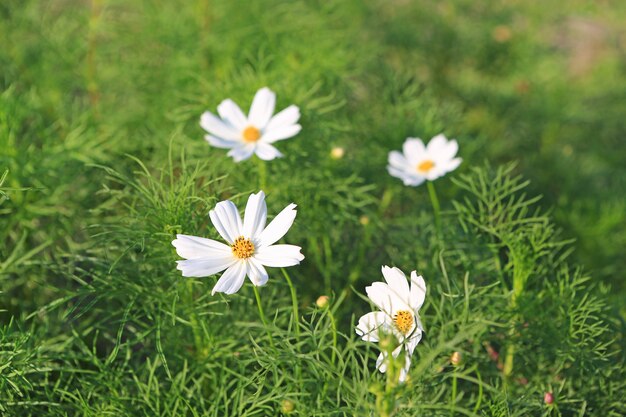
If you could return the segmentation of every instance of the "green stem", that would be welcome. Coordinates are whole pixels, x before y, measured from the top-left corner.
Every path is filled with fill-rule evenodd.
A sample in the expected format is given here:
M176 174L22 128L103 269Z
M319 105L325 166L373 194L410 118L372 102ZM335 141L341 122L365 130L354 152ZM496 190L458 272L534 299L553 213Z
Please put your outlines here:
M187 301L188 307L191 311L190 315L190 319L194 340L196 355L197 357L201 357L203 355L202 351L204 347L203 339L202 335L199 331L199 322L197 314L195 309L194 302L193 281L190 279L188 279L186 284L187 288Z
M299 313L297 296L295 288L290 277L285 269L281 268L283 274L285 278L290 289L291 296L292 302L293 321L295 328L296 337L299 338L300 334L299 323Z
M258 171L259 189L262 190L267 194L268 190L266 189L267 185L266 181L267 179L267 171L266 162L261 159L257 157L256 158Z
M427 186L434 214L436 231L437 231L437 237L440 242L441 240L441 225L440 210L440 206L439 202L434 185L432 181L427 181Z
M267 322L262 306L260 296L257 285L253 285L253 288L261 320L267 332L269 339L270 345L273 349L275 347L273 341L272 335Z
M331 364L333 365L335 364L337 347L338 338L337 333L337 327L333 312L331 308L328 308L328 314L331 322L331 326L333 339L333 349L331 353Z
M457 375L456 366L453 371L452 389L451 408L451 416L454 416L455 412L456 399L457 393Z

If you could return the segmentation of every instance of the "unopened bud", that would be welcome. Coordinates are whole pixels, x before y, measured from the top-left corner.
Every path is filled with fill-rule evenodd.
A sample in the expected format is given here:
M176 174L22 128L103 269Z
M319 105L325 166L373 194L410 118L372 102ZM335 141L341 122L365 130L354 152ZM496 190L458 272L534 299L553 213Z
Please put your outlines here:
M498 25L500 26L497 26L493 29L492 34L493 39L500 43L502 43L506 42L511 39L512 33L511 29L507 26L503 25Z
M370 223L370 218L368 216L364 215L363 215L359 218L359 223L360 221L361 225L366 226Z
M330 154L331 158L337 160L343 158L343 157L345 154L345 149L341 147L333 147Z
M553 393L549 392L546 392L544 395L544 403L548 405L550 405L554 403L554 397Z
M290 400L286 399L282 401L281 405L281 409L282 413L287 414L288 414L292 413L295 409L295 404Z
M460 352L456 351L451 355L450 360L451 364L454 366L458 366L461 364L462 360L462 355Z
M329 303L329 297L325 295L321 295L316 301L316 305L317 307L322 309L327 307Z

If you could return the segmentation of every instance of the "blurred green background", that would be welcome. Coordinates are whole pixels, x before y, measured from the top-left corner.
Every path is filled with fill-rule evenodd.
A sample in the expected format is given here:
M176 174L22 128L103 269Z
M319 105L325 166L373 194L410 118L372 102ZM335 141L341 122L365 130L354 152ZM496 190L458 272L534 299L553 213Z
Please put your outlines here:
M196 122L200 113L230 96L246 108L255 90L266 84L278 92L279 107L294 102L302 107L304 135L283 148L286 154L298 148L312 165L322 164L332 146L346 147L346 163L334 171L338 175L357 174L368 181L383 176L387 150L398 148L406 136L430 137L440 131L459 140L463 168L488 160L494 165L518 160L517 171L532 181L532 192L544 195L541 206L550 208L565 237L576 238L574 258L599 279L613 286L615 299L624 308L626 256L626 121L626 3L622 1L406 1L212 1L180 2L99 0L85 1L60 0L42 1L3 0L0 6L0 90L0 167L10 171L3 187L17 190L5 204L2 235L5 271L16 270L15 260L48 259L81 247L88 241L87 225L93 224L103 174L89 164L131 164L122 154L129 153L157 164L164 159L169 141L188 150L191 160L206 159L228 171L233 166L219 151L209 149ZM17 280L3 283L7 287L35 285Z

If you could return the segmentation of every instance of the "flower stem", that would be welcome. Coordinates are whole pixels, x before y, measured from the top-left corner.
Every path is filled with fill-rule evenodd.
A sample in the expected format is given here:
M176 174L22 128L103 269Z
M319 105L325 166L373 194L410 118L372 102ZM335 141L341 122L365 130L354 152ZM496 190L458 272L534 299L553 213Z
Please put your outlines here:
M438 240L441 242L441 225L440 210L440 206L439 202L434 185L432 181L427 181L427 186L434 214L436 231Z
M253 285L253 288L261 320L267 332L269 339L270 345L273 349L275 347L273 341L272 335L267 322L262 306L260 296L258 289L256 285Z
M457 392L457 371L455 366L453 370L452 388L451 409L451 417L454 416L455 412L455 408Z
M267 184L266 182L267 178L267 168L265 163L266 162L261 159L257 157L256 158L258 171L259 189L264 191L267 195L267 188L266 190Z
M189 279L186 284L187 288L187 298L188 308L191 310L190 315L190 321L193 334L194 337L195 351L197 357L201 357L203 354L204 343L203 342L203 338L199 330L199 323L197 314L195 310L194 303L193 281Z
M292 301L293 321L294 324L296 337L300 337L299 320L299 316L298 303L296 291L294 286L287 272L284 268L281 268L283 274L287 282L290 289Z

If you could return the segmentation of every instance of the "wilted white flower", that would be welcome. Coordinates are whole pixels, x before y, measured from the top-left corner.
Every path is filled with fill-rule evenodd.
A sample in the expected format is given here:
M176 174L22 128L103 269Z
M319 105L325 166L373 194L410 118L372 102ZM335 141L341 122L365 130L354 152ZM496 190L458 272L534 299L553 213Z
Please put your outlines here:
M282 155L272 144L278 141L293 137L301 130L301 126L297 123L300 116L299 107L292 105L273 116L276 98L275 93L265 86L258 90L254 98L247 118L243 113L239 106L230 99L223 100L217 108L220 118L208 111L202 114L200 122L201 127L210 133L204 137L212 146L231 150L227 153L237 162L245 160L256 154L260 159L271 160Z
M228 200L220 202L209 213L210 218L217 231L228 244L205 238L179 234L172 243L178 254L186 260L177 261L177 267L185 277L204 277L226 270L213 288L212 293L221 292L231 295L240 289L247 275L254 285L262 287L268 280L268 275L264 266L275 267L286 267L299 264L304 258L298 246L283 244L273 245L287 233L296 216L295 204L290 204L284 209L265 227L267 212L264 192L249 195L243 222L234 203Z
M388 170L389 174L402 180L406 186L417 186L421 184L426 180L432 181L456 169L460 164L463 159L456 157L458 149L458 144L456 140L447 140L443 134L440 134L431 139L426 147L420 138L407 138L403 145L403 153L396 151L389 152L388 164Z
M410 367L412 353L422 337L423 329L419 316L419 310L423 304L426 293L426 286L423 278L412 271L410 278L410 287L406 276L400 269L383 266L382 273L386 282L375 282L365 289L370 300L381 310L366 314L360 318L355 332L365 341L378 342L387 335L392 335L398 340L399 344L392 352L393 357L397 358L402 352L405 356L405 361L399 377L400 383L405 380ZM383 351L379 355L376 366L382 373L386 372L388 365L387 352Z

